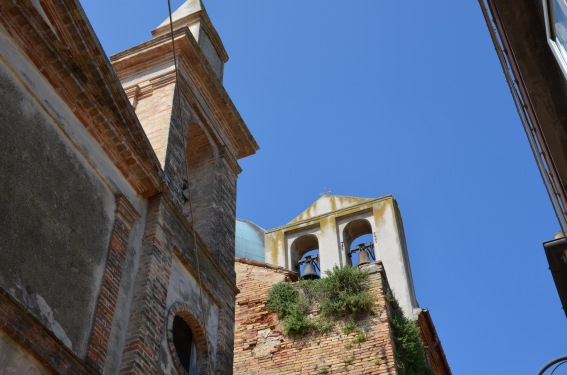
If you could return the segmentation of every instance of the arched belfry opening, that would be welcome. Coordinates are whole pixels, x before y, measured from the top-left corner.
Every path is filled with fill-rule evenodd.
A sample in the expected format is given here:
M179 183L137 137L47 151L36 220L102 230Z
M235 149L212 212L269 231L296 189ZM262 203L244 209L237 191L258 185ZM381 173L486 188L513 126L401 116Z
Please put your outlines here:
M301 278L312 279L321 277L319 265L320 264L319 251L319 242L317 236L312 234L308 234L299 237L292 242L290 258L291 264L291 268L299 271Z
M194 123L189 126L188 133L186 160L187 169L186 186L188 193L185 197L186 201L191 195L192 209L195 219L196 230L202 238L206 239L209 235L213 225L212 221L214 216L213 209L213 204L215 188L215 155L212 147L206 134L199 125ZM185 215L191 220L188 201L184 208Z
M346 225L343 231L343 236L344 246L347 263L354 266L370 261L375 261L376 259L374 248L374 239L370 222L365 219L358 219L350 222Z

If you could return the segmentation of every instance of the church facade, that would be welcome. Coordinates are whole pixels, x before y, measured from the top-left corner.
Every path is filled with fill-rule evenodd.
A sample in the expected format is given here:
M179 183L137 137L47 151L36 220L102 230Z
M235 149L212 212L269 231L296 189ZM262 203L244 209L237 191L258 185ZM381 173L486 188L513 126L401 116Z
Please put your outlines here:
M236 182L240 170L238 159L254 154L259 148L222 85L223 65L229 58L200 1L187 1L173 15L173 37L168 19L152 32L152 39L108 59L77 0L9 0L0 2L0 216L0 373L37 374L63 373L148 374L223 374L231 372L233 360L234 299L237 292L234 265L234 241Z

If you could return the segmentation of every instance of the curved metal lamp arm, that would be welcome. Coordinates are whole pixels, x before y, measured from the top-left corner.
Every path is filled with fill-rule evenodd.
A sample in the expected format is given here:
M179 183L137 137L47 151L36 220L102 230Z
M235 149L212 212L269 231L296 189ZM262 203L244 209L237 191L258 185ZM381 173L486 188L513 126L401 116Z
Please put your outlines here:
M567 360L567 355L559 357L558 357L544 365L539 371L537 374L538 375L543 375L545 371L555 364L556 364L559 362Z

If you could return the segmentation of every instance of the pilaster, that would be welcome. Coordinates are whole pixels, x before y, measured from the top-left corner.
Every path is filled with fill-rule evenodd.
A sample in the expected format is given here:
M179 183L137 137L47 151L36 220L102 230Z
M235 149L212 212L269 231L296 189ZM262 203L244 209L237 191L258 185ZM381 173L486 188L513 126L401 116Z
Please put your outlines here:
M123 272L131 229L133 225L141 216L123 195L116 196L116 207L115 220L111 236L107 259L99 295L95 311L93 324L87 352L87 361L92 368L97 372L102 373L107 355L110 335L113 320L118 300L118 295Z

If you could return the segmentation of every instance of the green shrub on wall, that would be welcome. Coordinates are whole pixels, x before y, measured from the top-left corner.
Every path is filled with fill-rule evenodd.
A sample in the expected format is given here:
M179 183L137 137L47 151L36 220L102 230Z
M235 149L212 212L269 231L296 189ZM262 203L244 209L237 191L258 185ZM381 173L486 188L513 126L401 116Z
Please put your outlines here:
M339 268L335 266L332 271L327 272L327 278L318 280L321 282L324 296L320 301L321 314L328 317L338 318L350 315L355 316L360 313L369 312L372 310L374 299L372 295L369 291L368 280L368 274L357 267L349 267Z
M337 320L349 316L353 319L366 313L371 313L374 303L374 296L369 292L368 279L368 274L357 267L348 267L340 268L335 266L332 270L326 272L326 278L314 280L303 280L295 284L283 282L276 284L272 287L268 295L267 305L268 309L277 313L278 318L282 319L284 327L284 334L296 333L302 335L315 330L322 332L329 331L329 321L313 321L307 314L318 304L320 311L320 317L324 319Z
M267 304L268 309L276 313L280 319L282 319L291 314L298 303L299 299L299 291L294 285L284 282L279 282L281 283L274 284L270 290L268 295Z
M389 318L395 342L400 375L412 375L416 374L425 375L435 375L435 373L429 366L426 358L424 345L421 339L420 332L416 323L405 317L395 297L391 293L387 293L386 298L390 305L390 314Z

